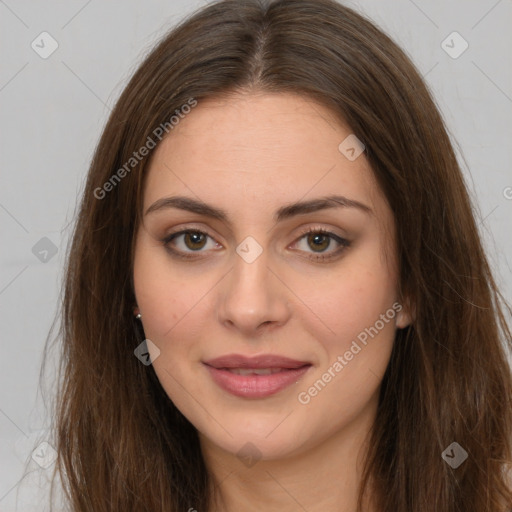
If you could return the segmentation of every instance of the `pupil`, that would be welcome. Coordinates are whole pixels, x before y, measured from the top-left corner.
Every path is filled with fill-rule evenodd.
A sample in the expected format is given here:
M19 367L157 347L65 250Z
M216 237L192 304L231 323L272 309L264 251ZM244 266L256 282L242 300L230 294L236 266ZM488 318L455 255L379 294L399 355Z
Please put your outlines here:
M191 241L191 247L187 242L187 247L188 245L190 249L197 249L201 248L204 244L205 243L201 244L201 240L200 239L204 236L200 233L196 233L192 232L186 234L186 242ZM196 246L199 245L199 247Z
M329 241L330 241L326 235L322 234L314 234L309 236L309 241L313 241L314 245L312 248L317 249L326 249L329 245ZM322 245L322 238L324 243ZM320 241L320 244L316 243Z

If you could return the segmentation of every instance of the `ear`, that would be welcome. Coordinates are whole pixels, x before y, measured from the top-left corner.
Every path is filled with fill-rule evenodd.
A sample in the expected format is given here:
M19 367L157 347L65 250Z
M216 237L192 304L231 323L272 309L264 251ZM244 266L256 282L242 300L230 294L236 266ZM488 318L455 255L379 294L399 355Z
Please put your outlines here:
M409 298L406 298L400 302L398 300L396 303L396 312L397 310L396 320L395 324L397 328L402 329L410 325L415 321L416 315L416 310L415 306Z
M134 316L137 316L140 312L139 308L137 307L139 306L135 306L133 309L133 312Z

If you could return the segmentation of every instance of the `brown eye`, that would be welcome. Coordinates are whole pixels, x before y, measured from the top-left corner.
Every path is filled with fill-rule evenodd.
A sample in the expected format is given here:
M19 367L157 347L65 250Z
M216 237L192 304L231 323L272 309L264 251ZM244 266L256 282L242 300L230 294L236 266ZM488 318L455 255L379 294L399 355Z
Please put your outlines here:
M321 228L312 228L303 232L301 237L293 244L302 252L309 253L308 259L317 262L321 262L331 260L337 258L346 248L350 246L350 242L334 233L325 230ZM333 250L328 250L332 245L334 240L334 246Z
M200 249L204 247L206 243L206 237L208 236L201 232L191 232L193 231L184 233L184 242L187 247L192 250L196 250Z
M307 236L307 242L309 246L315 251L319 251L321 252L328 248L331 242L331 238L323 233L312 233Z
M205 232L198 230L185 230L171 234L161 241L165 248L174 255L185 258L195 256L194 253L200 254L206 252L206 250L201 250L210 248L214 249L220 246L219 244ZM209 243L211 247L207 247Z

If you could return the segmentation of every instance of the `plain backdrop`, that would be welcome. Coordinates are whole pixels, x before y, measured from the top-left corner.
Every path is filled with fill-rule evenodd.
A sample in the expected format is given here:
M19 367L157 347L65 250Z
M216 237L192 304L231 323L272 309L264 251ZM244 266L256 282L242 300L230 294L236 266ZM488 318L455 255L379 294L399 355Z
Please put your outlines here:
M53 468L44 469L31 458L34 439L49 427L39 386L42 350L58 304L65 252L77 202L92 154L110 110L139 62L161 36L181 18L207 2L203 0L133 0L102 2L98 0L46 1L0 0L0 37L2 56L0 75L1 169L0 205L1 245L0 300L1 323L0 398L0 512L48 510L40 500L39 483ZM512 178L511 164L512 74L510 51L512 44L512 0L396 0L356 0L345 3L370 17L407 51L431 88L452 136L475 206L475 211L494 272L507 300L512 298L511 260ZM53 44L57 49L48 56ZM23 474L26 461L29 471Z

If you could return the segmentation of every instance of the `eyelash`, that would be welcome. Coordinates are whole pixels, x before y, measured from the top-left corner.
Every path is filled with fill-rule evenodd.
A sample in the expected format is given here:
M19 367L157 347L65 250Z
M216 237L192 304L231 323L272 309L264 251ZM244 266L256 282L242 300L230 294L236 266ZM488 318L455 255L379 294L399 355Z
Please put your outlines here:
M308 259L317 262L325 262L337 258L346 248L350 246L350 241L340 237L334 233L322 228L308 228L303 230L295 243L303 239L306 235L315 234L325 235L336 242L340 244L339 248L328 255L318 254L313 253L313 256L309 256ZM160 241L164 246L172 255L185 260L198 259L194 256L190 256L178 250L171 248L169 245L175 238L182 235L191 233L204 235L214 240L208 233L199 229L187 229L172 233Z

